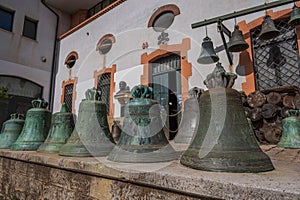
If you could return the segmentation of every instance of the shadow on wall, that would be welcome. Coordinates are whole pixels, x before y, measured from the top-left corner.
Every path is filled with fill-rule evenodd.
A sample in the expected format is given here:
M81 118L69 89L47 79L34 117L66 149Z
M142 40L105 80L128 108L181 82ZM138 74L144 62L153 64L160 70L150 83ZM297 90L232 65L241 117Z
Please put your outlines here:
M239 64L236 68L236 73L240 76L245 76L249 75L254 72L253 69L253 64L248 51L244 51L239 54Z

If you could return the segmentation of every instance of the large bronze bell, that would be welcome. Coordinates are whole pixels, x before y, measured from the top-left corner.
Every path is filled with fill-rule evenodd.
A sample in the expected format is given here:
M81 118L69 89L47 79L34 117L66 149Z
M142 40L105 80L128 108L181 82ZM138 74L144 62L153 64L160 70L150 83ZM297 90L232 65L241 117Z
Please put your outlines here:
M203 64L209 64L217 62L219 59L219 58L216 54L214 49L213 44L211 40L207 35L204 39L203 39L201 52L199 58L197 60L198 63Z
M47 109L45 108L49 105L48 104L45 100L41 99L37 99L32 101L33 108L29 109L26 114L26 117L25 124L20 135L16 141L11 145L10 149L15 150L37 150L39 147L45 140L49 131L51 122L51 112Z
M59 152L59 155L66 156L76 156L80 157L93 156L106 156L111 150L114 146L114 141L109 130L106 113L106 105L101 99L101 91L94 88L87 90L85 94L86 98L80 104L78 114L78 120L76 121L75 128L67 143L62 146Z
M280 32L275 26L274 22L269 15L266 15L264 18L262 25L261 31L258 37L262 40L266 40L271 39L277 37L280 33Z
M73 131L75 125L74 120L74 115L71 113L67 112L65 103L63 103L60 112L54 114L50 130L48 135L44 143L39 147L38 152L51 153L58 153L62 145L64 145L67 141Z
M290 19L288 23L290 25L295 26L300 24L300 8L295 5L292 10L290 15Z
M16 113L17 114L12 114L10 119L3 123L3 130L0 136L0 148L10 148L11 145L16 141L19 136L21 132L25 121L24 120L24 115Z
M269 158L260 148L256 141L253 131L248 124L244 110L242 105L241 94L237 91L231 88L236 78L235 74L226 71L218 64L214 71L206 77L205 83L209 89L200 96L200 114L198 130L190 145L181 158L180 162L186 166L197 169L211 171L234 172L259 172L273 170L274 168Z
M205 90L195 87L190 90L189 91L190 98L184 101L184 109L182 118L180 126L177 134L174 140L175 143L182 143L189 144L198 128L199 120L199 100L200 96L204 91Z
M289 110L285 113L288 117L282 120L282 124L283 128L282 136L277 146L283 148L300 148L300 110Z
M132 92L133 99L125 105L125 113L123 126L121 135L117 144L111 152L108 157L109 160L118 162L141 163L161 162L170 161L178 158L179 154L175 152L169 143L163 131L163 123L160 115L161 109L160 105L155 100L151 99L152 95L152 88L140 85L133 87Z
M228 50L231 52L238 52L243 51L249 48L249 47L248 43L246 43L243 37L242 31L240 31L238 26L236 25L233 32L228 44Z

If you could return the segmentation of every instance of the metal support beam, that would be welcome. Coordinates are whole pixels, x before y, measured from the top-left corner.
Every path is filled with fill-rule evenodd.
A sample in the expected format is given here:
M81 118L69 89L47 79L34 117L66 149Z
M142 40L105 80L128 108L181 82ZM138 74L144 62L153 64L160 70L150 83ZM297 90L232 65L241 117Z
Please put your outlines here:
M231 35L230 31L228 32L230 33L226 33L226 29L228 30L222 23L221 21L218 21L218 29L219 31L223 42L224 48L226 52L228 60L230 65L233 65L232 57L231 56L229 50L228 52L227 44L224 34L225 33L226 35L229 34L229 37L231 37Z
M300 0L278 0L278 1L267 3L257 6L239 11L224 15L213 18L192 24L191 26L193 29L196 28L212 24L214 23L218 23L218 21L222 21L231 19L254 13L257 12L269 9L276 7L282 6L287 4L299 1Z

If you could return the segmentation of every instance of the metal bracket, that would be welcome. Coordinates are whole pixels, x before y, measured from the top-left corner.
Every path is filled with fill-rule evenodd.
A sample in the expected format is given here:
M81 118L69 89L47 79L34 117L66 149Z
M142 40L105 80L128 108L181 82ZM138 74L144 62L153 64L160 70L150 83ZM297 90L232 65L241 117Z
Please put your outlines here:
M218 21L218 30L220 33L223 43L224 48L226 52L227 57L230 65L234 65L233 64L232 58L229 51L228 50L227 43L225 38L224 33L230 38L231 38L231 33L229 29L225 26L224 25L222 22L223 21Z

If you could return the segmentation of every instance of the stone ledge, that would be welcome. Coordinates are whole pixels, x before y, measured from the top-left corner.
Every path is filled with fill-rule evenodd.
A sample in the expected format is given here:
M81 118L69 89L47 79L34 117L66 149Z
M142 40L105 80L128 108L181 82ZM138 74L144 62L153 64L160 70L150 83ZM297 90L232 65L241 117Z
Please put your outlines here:
M235 199L300 199L300 149L282 149L271 146L262 146L262 149L270 156L275 167L275 171L260 173L225 173L201 171L188 168L181 165L178 160L164 163L143 164L119 163L109 161L104 157L92 157L86 158L64 157L52 154L39 153L32 151L20 151L0 150L0 157L10 159L42 165L60 169L72 171L108 179L160 190L180 194L187 196L199 198L205 197L210 198ZM176 145L173 145L175 149Z

